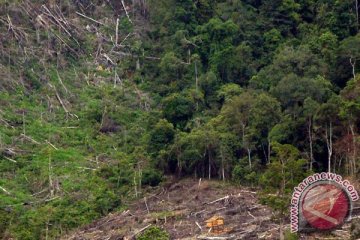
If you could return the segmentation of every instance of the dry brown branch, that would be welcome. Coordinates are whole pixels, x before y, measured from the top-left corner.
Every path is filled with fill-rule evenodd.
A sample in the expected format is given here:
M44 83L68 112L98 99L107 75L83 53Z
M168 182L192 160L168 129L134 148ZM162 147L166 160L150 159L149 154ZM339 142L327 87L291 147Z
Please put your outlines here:
M106 26L104 23L98 21L83 14L78 12L75 13L78 14L78 15L83 17L96 23L101 25Z
M29 136L26 135L22 133L20 136L21 136L27 140L28 140L38 145L40 144L40 143Z
M198 227L200 230L201 232L202 230L202 228L200 224L196 221L197 222L195 222Z
M13 130L15 127L11 125L4 119L0 118L1 123L2 122L7 126L12 128Z
M215 203L220 201L229 199L229 195L227 195L227 196L220 198L208 203L206 203L207 205Z
M49 86L54 89L55 93L55 95L60 104L67 115L71 115L69 116L74 117L78 119L78 116L77 115L70 112L67 108L63 101L60 97L60 96L57 91L55 87L49 83L48 84Z
M55 149L55 150L59 150L59 149L47 140L45 142Z
M112 50L114 51L110 52L120 56L121 57L128 57L141 58L149 60L160 60L162 59L158 57L148 56L138 56L138 55L125 52L121 51L116 51ZM122 46L120 43L119 46Z
M64 84L62 80L58 71L59 70L56 70L58 78L58 79L60 83L64 89L67 94L69 92L65 85Z
M119 18L117 18L116 22L115 37L115 46L119 45L118 44L118 40L119 36L118 37L119 23Z
M236 239L235 235L232 235L228 236L220 236L222 237L218 236L198 236L197 239L204 240L225 240Z
M50 30L55 36L57 38L62 42L63 42L68 49L73 53L75 54L75 57L79 56L77 52L72 48L70 47L66 41L62 39L59 35L54 32L56 31Z
M130 35L132 35L132 33L131 33L127 34L127 35L122 41L119 45L119 46L123 46L121 45L127 40Z
M62 107L65 112L65 113L69 114L69 112L66 107L62 100L57 92L54 94L56 94L56 98L57 98Z
M106 54L105 53L101 55L103 56L103 57L114 66L115 64L113 60Z
M206 212L205 208L204 210L199 211L194 213L193 215L196 217L198 214Z
M6 150L5 148L5 152L8 152L6 153L13 156L17 155L16 154L15 150L11 148L7 148Z
M23 42L25 40L27 43L27 35L24 30L23 30L19 27L17 27L13 24L9 15L8 14L6 19L0 18L0 22L5 23L3 24L8 25L8 31L12 33L15 38L18 42Z
M7 195L11 195L9 191L8 191L4 188L1 186L0 185L0 190L1 190L7 194Z
M33 194L30 196L36 196L49 190L47 189L49 188L46 188L44 189L39 192Z
M134 239L136 236L137 235L149 228L149 227L153 225L151 224L148 225L137 231L132 235L129 237L124 237L124 239Z
M124 0L121 0L122 5L126 15L129 21L132 23L132 21L129 16L127 9L125 5Z
M99 169L90 168L86 167L77 167L78 169L89 170L95 171Z
M12 162L17 163L17 161L12 159L5 156L4 157L5 159Z
M40 6L45 10L44 14L50 17L55 21L56 25L63 29L71 38L72 36L72 35L68 29L66 27L68 24L66 20L61 17L63 16L56 16L44 5ZM64 25L65 23L65 26Z

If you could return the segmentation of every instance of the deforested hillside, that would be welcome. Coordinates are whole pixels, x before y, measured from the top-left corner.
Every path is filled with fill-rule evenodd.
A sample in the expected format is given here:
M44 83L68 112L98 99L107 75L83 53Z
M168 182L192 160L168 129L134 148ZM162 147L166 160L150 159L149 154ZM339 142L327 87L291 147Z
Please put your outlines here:
M110 213L119 214L130 208L169 176L173 176L176 182L185 177L220 180L230 185L234 183L255 189L260 203L265 205L276 230L274 236L290 236L285 227L289 220L288 209L292 189L311 173L325 171L335 172L355 182L359 179L360 138L360 90L359 73L360 45L358 0L335 1L287 0L266 1L254 0L38 0L32 1L0 0L0 239L58 239ZM169 227L163 237L176 236ZM354 239L358 238L355 224L352 228ZM152 229L155 236L159 229Z
M0 47L1 51L0 74L1 123L0 128L1 157L0 166L0 238L27 239L53 239L65 234L68 230L85 224L105 214L122 208L123 198L130 199L134 197L140 192L141 174L145 185L147 174L157 182L161 174L152 169L145 149L148 130L159 114L150 95L137 86L141 80L136 71L137 62L143 61L143 49L141 39L146 39L143 29L136 26L137 22L147 24L145 8L138 4L132 5L125 3L125 7L131 9L131 18L127 16L122 5L109 2L76 1L72 2L60 1L2 1L0 7Z

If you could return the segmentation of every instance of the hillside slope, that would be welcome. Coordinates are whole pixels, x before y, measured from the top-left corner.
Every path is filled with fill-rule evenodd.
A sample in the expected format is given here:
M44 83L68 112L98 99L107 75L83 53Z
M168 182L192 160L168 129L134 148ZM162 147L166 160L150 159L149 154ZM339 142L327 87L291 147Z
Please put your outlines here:
M168 232L171 240L180 239L184 240L199 239L255 239L280 239L280 226L273 211L268 207L259 202L260 193L252 189L234 185L215 180L211 181L190 179L176 180L172 177L159 187L147 189L144 194L144 198L129 204L128 208L116 213L112 213L61 238L63 240L106 240L135 239L151 226L157 226ZM352 225L348 222L340 228L333 231L324 233L318 232L299 234L299 239L308 240L314 240L331 239L335 240L356 239L350 235L359 231L360 215L360 203L356 203L354 207ZM217 234L210 232L210 228L206 227L205 221L214 216L224 217L226 233ZM282 230L288 231L290 226L288 217ZM287 239L292 239L289 234Z
M265 194L264 202L274 210L274 224L287 220L289 200L293 187L313 172L330 171L340 174L345 178L360 179L360 59L359 6L355 0L278 0L274 1L240 0L0 0L0 239L55 239L111 213L124 210L133 204L140 206L130 211L143 211L143 205L139 199L148 186L158 186L166 175L212 179L257 187L259 195ZM223 195L232 195L231 200L237 203L242 197L231 187L221 192L214 189L209 196L199 196L201 201L213 201ZM172 212L177 200L169 198L169 205L163 206L149 195L149 205L161 214L161 207ZM190 204L183 203L185 211L203 211L190 197L182 195ZM188 218L202 221L211 214ZM236 233L245 231L241 220ZM265 230L270 229L269 220L264 219ZM224 207L224 201L218 201L213 206ZM253 210L254 219L259 217L258 209ZM188 212L179 215L185 222ZM185 230L195 234L196 227ZM179 234L166 227L170 234ZM156 189L159 198L166 200ZM140 222L137 228L145 226Z
M214 216L223 216L225 221L225 226L230 231L224 236L232 236L228 239L279 239L279 225L274 223L272 212L268 207L259 204L256 193L250 189L232 186L222 182L214 181L198 181L189 179L185 179L177 182L169 183L154 189L145 194L146 198L141 199L130 205L129 208L121 212L111 214L84 227L72 234L63 238L69 240L79 240L130 239L134 235L140 235L138 231L150 225L155 225L160 226L170 234L170 239L195 239L202 236L223 236L221 235L208 234L209 229L204 222Z

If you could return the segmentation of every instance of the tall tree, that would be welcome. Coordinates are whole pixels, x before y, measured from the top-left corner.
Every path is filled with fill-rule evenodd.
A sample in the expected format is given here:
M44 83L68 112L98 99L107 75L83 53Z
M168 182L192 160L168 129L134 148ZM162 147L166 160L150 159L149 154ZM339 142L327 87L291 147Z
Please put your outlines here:
M352 36L347 38L342 41L339 50L341 55L347 58L348 58L349 64L351 65L353 78L355 80L356 78L357 62L360 58L360 33L355 36Z
M318 126L319 126L318 130L322 135L326 145L327 155L327 169L330 173L332 170L332 160L333 152L334 132L334 128L339 125L339 120L338 116L339 112L339 107L340 99L336 96L334 96L327 101L327 102L322 104L319 109L315 117Z
M241 137L242 141L242 145L246 152L248 156L249 167L252 168L251 153L253 147L250 134L249 128L252 120L251 115L251 111L254 104L254 94L248 92L244 92L239 96L233 98L226 104L224 106L222 110L222 114L228 122L231 129L237 133Z
M346 87L342 90L340 94L342 99L340 111L340 116L344 119L349 130L351 135L351 140L352 144L351 148L352 150L352 154L350 168L350 173L353 175L357 173L358 147L358 132L357 134L359 124L360 114L360 86L359 75L357 78L348 82Z
M310 171L312 171L314 162L315 162L314 155L314 144L313 146L314 140L314 134L313 127L314 117L319 107L319 103L315 101L311 98L306 98L304 102L304 116L306 120L307 126L307 132L309 144L309 167Z

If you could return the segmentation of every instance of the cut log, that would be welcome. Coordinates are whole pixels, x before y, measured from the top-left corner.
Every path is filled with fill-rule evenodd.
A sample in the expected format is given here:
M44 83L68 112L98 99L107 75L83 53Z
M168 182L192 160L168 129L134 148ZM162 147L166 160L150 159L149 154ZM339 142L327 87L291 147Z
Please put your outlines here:
M125 5L124 0L121 0L122 5L126 15L129 21L132 23L132 21L129 16L127 9Z
M83 14L78 12L75 13L78 14L78 15L83 17L96 23L101 25L106 26L104 23L98 21Z
M11 195L9 194L11 193L4 188L0 186L0 190L1 190L7 194L7 195Z
M4 157L5 159L12 162L17 163L17 161L12 159L5 156Z
M197 221L195 222L199 229L202 231L202 228L198 222Z
M22 137L38 145L41 144L39 142L28 136L24 134L21 134Z
M132 235L130 237L126 237L126 239L135 239L136 235L137 235L144 231L153 225L151 224L148 225L141 229L137 231Z
M226 196L221 198L220 198L208 203L205 204L209 205L220 201L229 199L229 195Z
M197 239L206 240L225 240L236 239L236 236L235 235L232 235L228 236L198 236Z

